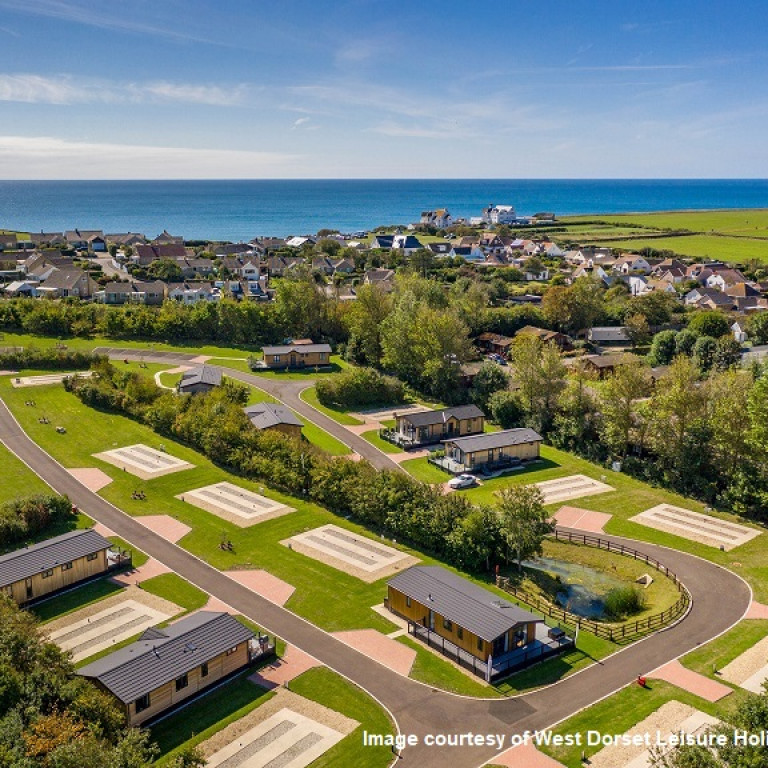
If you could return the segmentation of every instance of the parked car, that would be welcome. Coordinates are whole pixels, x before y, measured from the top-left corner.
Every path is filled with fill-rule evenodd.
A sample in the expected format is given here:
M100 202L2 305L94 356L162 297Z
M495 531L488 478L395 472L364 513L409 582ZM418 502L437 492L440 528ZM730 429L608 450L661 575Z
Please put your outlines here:
M477 482L476 478L472 475L468 474L461 474L449 480L448 485L452 488L457 489L466 488L474 486Z
M500 365L506 366L507 362L504 357L499 354L495 353L491 353L486 357L490 360Z

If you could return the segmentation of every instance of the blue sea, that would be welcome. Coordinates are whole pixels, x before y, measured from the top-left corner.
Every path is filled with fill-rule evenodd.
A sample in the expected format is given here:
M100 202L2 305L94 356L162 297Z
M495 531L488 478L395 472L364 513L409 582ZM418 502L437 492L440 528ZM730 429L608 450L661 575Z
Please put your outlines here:
M768 207L768 180L253 180L105 181L0 181L0 228L24 231L61 231L67 229L100 229L106 232L140 232L153 237L164 229L188 239L248 240L256 236L282 236L312 233L325 227L347 232L417 221L421 210L446 207L455 216L477 216L488 203L514 205L519 215L529 215L539 211L552 211L558 215L695 209Z

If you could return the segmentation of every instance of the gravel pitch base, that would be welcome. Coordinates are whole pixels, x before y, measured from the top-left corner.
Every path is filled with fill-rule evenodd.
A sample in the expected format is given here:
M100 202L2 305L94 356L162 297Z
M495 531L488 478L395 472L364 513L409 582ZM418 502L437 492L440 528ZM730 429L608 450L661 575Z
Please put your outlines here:
M11 379L12 386L16 388L36 386L42 386L61 383L66 378L72 376L87 378L93 375L93 371L81 371L68 373L37 375L38 376L18 377Z
M728 551L741 545L759 535L759 531L742 525L671 505L662 504L647 510L631 518L630 521L707 545L722 548Z
M192 468L192 464L160 451L141 444L137 444L94 454L94 458L104 461L145 480L149 480L164 475Z
M191 490L176 496L180 500L202 509L240 527L248 527L295 511L293 508L257 493L227 482L224 482Z
M545 505L616 490L613 487L584 475L573 475L547 481L543 481L535 484L543 493Z
M419 562L416 558L387 545L333 525L327 525L297 535L280 542L295 551L350 574L368 583L390 576Z
M53 642L61 641L62 647L71 648L75 662L81 660L98 652L115 641L125 639L182 612L182 608L171 602L146 592L138 587L130 586L116 594L43 624L43 629ZM116 618L125 617L126 631L132 630L128 635L117 631L102 640L98 637L88 637L90 626L88 620L94 616L96 627L99 621L108 623L109 614ZM142 606L149 609L146 615L152 619L149 623L145 621L139 622ZM80 632L82 641L78 643L77 637L69 637L72 631ZM138 623L130 625L134 621Z
M724 679L754 693L762 693L762 684L768 677L768 635L721 669L720 676Z
M288 710L293 713L316 722L325 728L331 729L343 737L355 730L359 723L318 703L304 698L285 688L279 688L275 692L274 696L248 714L228 726L201 744L202 753L208 760L227 746L240 739L262 723L284 710ZM240 768L256 768L263 765L263 761L232 763ZM296 762L296 766L308 764ZM248 740L243 739L244 746ZM333 745L329 743L326 749ZM208 765L217 765L213 762Z
M663 738L682 729L689 733L698 733L717 723L716 719L692 707L677 701L669 701L627 732L630 735L651 733L651 741L655 740L657 730L661 733ZM590 768L642 768L652 765L650 752L646 747L634 745L611 745L605 747L590 758Z

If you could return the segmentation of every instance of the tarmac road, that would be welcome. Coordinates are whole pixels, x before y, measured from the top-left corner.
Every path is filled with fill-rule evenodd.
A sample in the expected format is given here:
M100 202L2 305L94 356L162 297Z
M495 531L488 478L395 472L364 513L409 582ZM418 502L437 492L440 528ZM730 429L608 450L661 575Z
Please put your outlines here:
M224 601L261 626L308 653L361 686L385 705L395 717L401 733L423 736L429 733L495 733L508 734L547 727L604 697L650 671L712 639L740 620L750 604L751 592L747 584L736 575L709 562L684 553L643 542L625 540L605 534L604 538L631 546L658 559L676 573L689 590L694 601L687 617L675 626L636 643L551 687L511 699L473 700L438 691L401 676L365 656L287 610L265 600L176 545L171 544L81 484L25 434L5 405L0 402L0 441L59 493L64 493L89 516L113 530L118 536L161 562L187 580ZM498 753L490 747L429 748L421 744L404 750L400 764L431 768L443 768L448 757L452 768L470 768L482 764ZM269 385L284 385L285 381L269 380ZM175 364L179 358L163 358Z

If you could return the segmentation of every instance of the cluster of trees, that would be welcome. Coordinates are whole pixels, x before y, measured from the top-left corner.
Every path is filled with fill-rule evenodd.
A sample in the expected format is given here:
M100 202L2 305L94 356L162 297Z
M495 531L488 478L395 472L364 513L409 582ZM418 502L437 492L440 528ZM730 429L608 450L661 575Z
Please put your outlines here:
M109 695L98 690L92 683L76 675L69 657L54 644L45 640L33 615L20 609L7 597L0 595L0 764L9 768L146 768L157 754L157 748L151 743L149 732L126 727L123 714ZM188 750L170 763L175 768L192 768L205 764L198 750Z
M503 512L489 506L474 506L461 494L448 495L399 471L378 471L368 463L331 457L309 445L274 432L255 430L243 412L248 390L234 381L205 394L184 398L156 387L152 381L134 372L122 372L107 362L96 364L96 377L67 379L66 386L86 404L121 411L151 426L156 431L193 446L214 460L243 476L261 480L296 495L306 496L342 516L351 517L376 530L380 530L434 554L442 560L471 571L481 571L507 559L528 556L546 530L542 523L545 516L540 501L512 493L502 506ZM521 520L512 525L518 512Z
M5 549L18 544L48 529L64 525L75 520L76 515L73 511L71 502L67 497L55 494L41 494L9 501L0 506L0 548Z
M768 446L768 372L757 366L750 370L735 367L735 359L728 366L700 367L695 357L679 353L671 361L665 375L653 382L650 369L642 360L628 355L609 378L596 387L594 377L576 365L570 377L554 350L532 338L521 338L512 346L518 391L504 396L514 400L519 410L519 423L533 427L554 445L580 453L593 461L623 460L624 469L646 480L759 519L765 519L768 497L768 466L764 460Z
M320 402L328 406L335 405L349 408L403 403L409 398L404 385L398 378L385 375L374 369L365 367L347 369L335 377L318 380L316 386L317 395Z
M82 351L51 347L45 348L26 347L10 349L0 353L0 368L12 370L33 369L88 369L92 363L104 358L87 351Z
M664 330L654 336L648 358L652 366L668 365L675 357L680 355L691 357L702 371L708 371L713 368L720 370L725 370L737 364L740 360L741 346L734 338L730 332L728 321L724 315L715 311L706 311L695 315L687 327L680 331Z

